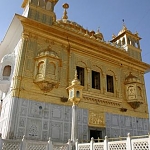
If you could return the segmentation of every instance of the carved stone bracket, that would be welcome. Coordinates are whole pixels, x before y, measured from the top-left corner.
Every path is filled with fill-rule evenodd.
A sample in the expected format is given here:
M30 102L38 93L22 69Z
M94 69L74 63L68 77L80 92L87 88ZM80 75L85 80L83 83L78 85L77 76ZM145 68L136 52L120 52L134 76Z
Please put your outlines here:
M141 102L136 101L134 102L129 102L130 106L134 109L137 109L139 107L141 107L139 106L143 103Z
M36 82L36 83L42 91L47 92L51 91L54 87L57 88L58 86L58 84L54 83L50 83L46 81L42 81L44 82Z
M122 108L124 107L120 108L121 113L122 112L126 112L127 110L127 108Z

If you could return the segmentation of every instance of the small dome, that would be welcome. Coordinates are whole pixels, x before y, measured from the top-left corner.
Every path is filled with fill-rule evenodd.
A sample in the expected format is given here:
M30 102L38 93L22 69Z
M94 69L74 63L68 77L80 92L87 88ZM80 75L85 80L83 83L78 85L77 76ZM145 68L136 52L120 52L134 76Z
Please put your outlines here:
M75 78L72 82L72 85L80 85L80 81L79 80Z
M73 21L67 20L65 21L61 19L62 20L59 20L55 21L59 24L61 24L69 27L70 28L82 28L83 30L83 27L77 23Z
M71 85L80 85L80 82L77 77L77 71L75 71L75 77L71 83L73 84Z
M51 47L50 46L48 47L42 51L38 53L38 56L49 56L57 58L59 58L57 53L55 51L51 50Z
M131 71L130 74L126 77L125 81L128 82L139 82L139 80L136 76L132 75Z
M15 58L15 54L13 53L9 54L7 54L2 58L1 63L5 62L6 61L14 62Z
M97 39L104 41L103 35L99 30L98 28L98 31L94 34Z

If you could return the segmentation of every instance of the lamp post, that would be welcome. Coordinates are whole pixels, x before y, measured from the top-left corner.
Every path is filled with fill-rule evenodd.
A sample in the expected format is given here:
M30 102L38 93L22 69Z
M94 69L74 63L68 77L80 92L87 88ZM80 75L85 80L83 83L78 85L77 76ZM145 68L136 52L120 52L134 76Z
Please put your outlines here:
M72 108L72 120L71 135L71 140L74 144L76 142L78 130L77 129L78 124L77 123L77 106L82 98L82 92L83 86L80 85L80 81L77 78L77 71L75 71L75 77L71 83L71 86L70 86L66 88L69 92L69 100L73 103Z

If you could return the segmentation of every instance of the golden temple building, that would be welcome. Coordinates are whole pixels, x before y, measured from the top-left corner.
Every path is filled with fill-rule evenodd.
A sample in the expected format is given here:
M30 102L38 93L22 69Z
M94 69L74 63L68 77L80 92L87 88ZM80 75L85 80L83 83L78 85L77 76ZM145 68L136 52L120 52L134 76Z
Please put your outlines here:
M113 137L126 136L129 131L131 135L144 135L148 133L149 129L149 114L144 79L144 74L150 69L150 65L143 62L141 57L140 38L138 33L132 33L124 24L118 35L113 35L112 40L105 42L103 34L99 31L89 31L75 22L69 21L67 14L68 4L63 5L64 11L62 19L57 20L54 8L57 4L58 0L24 0L22 4L24 11L22 15L17 14L15 15L3 41L0 45L0 82L1 104L0 131L2 138L6 139L21 138L24 134L28 139L43 140L47 140L51 137L52 141L61 142L66 142L70 137L71 133L71 108L72 104L68 99L68 92L66 88L70 86L74 76L74 72L77 71L77 76L83 88L83 97L78 105L78 137L79 141L88 141L91 137L98 138L104 138L104 136Z

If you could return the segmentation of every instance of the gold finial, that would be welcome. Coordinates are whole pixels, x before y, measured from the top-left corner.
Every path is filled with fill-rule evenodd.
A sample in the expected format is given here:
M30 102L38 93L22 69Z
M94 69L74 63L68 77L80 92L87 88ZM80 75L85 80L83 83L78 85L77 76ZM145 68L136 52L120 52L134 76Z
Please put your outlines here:
M116 36L115 34L112 34L112 37L113 39L117 37Z
M136 32L135 34L138 36L139 35L137 31Z
M68 19L66 8L67 10L69 8L69 4L65 3L66 4L63 4L64 11L62 19Z
M78 75L77 74L77 70L75 70L75 76L73 77L75 77L72 82L72 85L80 85L80 82L77 77Z
M100 33L100 27L98 27L97 33Z
M126 31L127 30L124 19L122 20L123 22L123 31Z
M86 30L86 32L84 36L89 37L90 37L89 32L88 34L88 30Z

